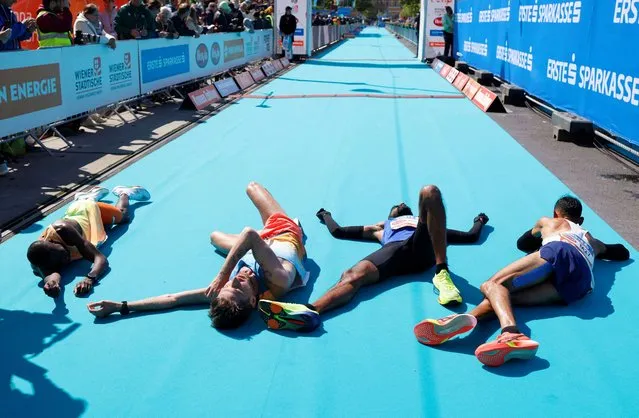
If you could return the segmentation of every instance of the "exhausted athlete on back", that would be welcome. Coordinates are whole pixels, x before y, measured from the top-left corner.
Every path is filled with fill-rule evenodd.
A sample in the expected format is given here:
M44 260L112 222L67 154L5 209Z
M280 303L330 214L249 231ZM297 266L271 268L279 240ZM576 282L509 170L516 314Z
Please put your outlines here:
M88 304L88 310L97 317L105 317L116 312L125 315L135 311L153 311L164 310L182 306L203 304L210 306L209 315L215 328L226 329L239 327L255 309L258 298L262 295L268 298L279 298L290 290L306 285L309 275L303 265L306 255L303 240L303 232L297 222L287 216L281 206L265 188L259 184L252 182L247 186L247 194L260 213L264 225L262 230L258 231L248 227L243 230L241 234L229 234L216 231L211 234L211 243L220 251L228 254L222 267L208 287L159 296L131 302L118 302L106 300Z
M462 302L461 295L453 283L447 268L446 243L470 243L478 240L482 226L488 222L488 217L483 214L477 215L472 229L468 233L456 231L446 230L446 215L440 191L437 187L431 185L422 188L419 197L419 217L413 216L411 209L403 203L392 207L388 220L372 225L362 226L340 227L332 218L331 213L321 209L317 214L321 221L326 224L332 235L338 238L380 242L382 247L342 274L338 283L313 304L303 305L263 300L259 301L259 313L270 329L290 329L300 331L309 331L319 326L321 314L346 304L352 299L361 287L373 284L395 276L421 273L436 265L436 273L432 283L439 294L438 302L443 305Z
M427 319L416 325L414 331L419 341L427 345L442 344L455 336L472 330L476 325L478 319L484 319L494 313L500 322L501 333L495 341L481 345L475 351L476 357L487 366L499 366L512 358L529 359L535 356L539 345L520 332L515 321L512 306L535 306L553 304L569 304L581 299L594 289L593 263L596 258L620 261L629 259L629 251L621 244L607 245L596 239L579 225L583 222L581 204L578 199L566 196L558 200L555 206L553 218L542 218L518 240L518 247L535 252L518 260L496 273L479 287L486 298L474 309L467 314L458 314L439 319Z

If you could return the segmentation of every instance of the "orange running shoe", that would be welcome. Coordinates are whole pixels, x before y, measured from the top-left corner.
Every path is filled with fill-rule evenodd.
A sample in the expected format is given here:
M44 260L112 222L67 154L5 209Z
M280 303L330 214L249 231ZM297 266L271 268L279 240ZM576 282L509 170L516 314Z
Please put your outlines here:
M420 343L427 345L439 345L460 334L465 333L473 329L477 325L477 320L474 316L467 314L455 314L439 319L427 319L417 324L414 328L414 333Z
M492 367L501 366L506 362L513 359L519 359L528 360L534 357L538 351L539 344L523 334L519 333L514 333L504 332L495 341L483 344L476 349L475 355L481 363Z

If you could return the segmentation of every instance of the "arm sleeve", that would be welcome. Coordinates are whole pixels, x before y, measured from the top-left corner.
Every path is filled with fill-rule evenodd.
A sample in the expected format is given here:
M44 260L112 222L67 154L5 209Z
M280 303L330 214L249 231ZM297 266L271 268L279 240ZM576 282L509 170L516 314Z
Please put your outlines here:
M540 249L542 245L542 237L535 237L530 229L524 232L517 242L517 248L522 251L527 253L531 253L536 251Z
M340 226L335 222L330 213L325 212L322 216L327 227L332 236L339 239L345 239L358 240L376 242L378 241L375 239L367 238L364 234L364 226L350 226L344 227Z

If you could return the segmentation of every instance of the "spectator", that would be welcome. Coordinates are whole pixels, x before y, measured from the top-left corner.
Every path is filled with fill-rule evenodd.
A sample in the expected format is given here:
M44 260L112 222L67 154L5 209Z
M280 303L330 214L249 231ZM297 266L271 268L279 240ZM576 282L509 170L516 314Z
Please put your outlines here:
M208 28L209 26L209 32L217 32L214 27L214 23L215 15L217 11L217 5L215 1L211 1L208 5L203 17L203 22Z
M284 55L289 59L292 59L293 39L297 24L297 18L292 15L292 9L289 5L285 9L285 14L281 16L279 23L279 30L282 37L282 47L284 51Z
M229 17L230 15L230 23L231 31L236 32L240 32L244 30L244 24L243 26L244 17L242 13L236 6L233 2L229 2L230 12Z
M214 24L219 32L230 32L230 25L229 14L231 9L228 5L228 2L221 2L218 7L218 9L214 19Z
M454 16L452 8L450 6L446 6L446 13L443 17L443 31L444 39L445 43L444 56L449 56L450 51L450 57L453 57L453 42L454 38L453 31L453 22Z
M132 0L120 8L115 19L115 29L119 39L123 40L134 39L146 39L154 35L155 28L155 24L152 16L150 12L140 0Z
M272 17L273 12L273 8L274 7L270 6L268 8L264 10L263 15L264 19L268 21L268 27L265 27L265 29L269 29L273 28L273 15Z
M202 33L202 27L196 24L194 9L187 3L182 3L178 8L177 14L171 18L176 31L178 32L180 36L197 37Z
M254 14L253 26L255 30L260 30L264 29L264 21L262 18L261 12L259 11L255 11Z
M152 0L148 5L147 7L150 12L153 19L155 20L159 12L162 5L159 0Z
M104 10L100 14L100 21L102 25L105 32L112 36L117 36L114 25L114 21L117 14L117 8L114 0L104 0Z
M172 14L171 8L168 6L163 6L160 10L156 18L156 23L157 35L159 38L174 39L179 38L179 34L175 27L171 18Z
M20 42L30 39L33 33L37 28L36 19L27 19L20 23L11 9L16 0L0 0L0 52L7 51L21 50ZM0 157L0 171L2 171L1 164L2 160Z
M97 38L96 41L86 42L89 43L95 43L106 44L114 50L116 47L116 42L115 37L107 33L104 30L99 19L99 14L97 6L94 4L87 4L84 8L82 13L79 14L74 26L74 30L76 35L76 43L78 43L78 37L84 35L92 35Z
M43 3L38 10L36 22L38 27L37 30L40 48L60 47L72 46L72 41L73 19L69 6L68 0L43 0Z

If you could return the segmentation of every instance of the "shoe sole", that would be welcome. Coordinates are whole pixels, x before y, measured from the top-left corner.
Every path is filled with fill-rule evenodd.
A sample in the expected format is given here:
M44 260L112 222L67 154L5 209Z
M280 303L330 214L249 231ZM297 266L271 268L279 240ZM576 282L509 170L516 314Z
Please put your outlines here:
M90 191L76 193L74 197L74 200L85 200L89 196L93 197L95 201L99 201L108 195L109 193L108 189L104 188L100 188L100 193L96 193L92 191L94 189L88 190Z
M527 340L525 341L518 341L516 346L512 347L504 344L496 343L491 343L485 344L477 348L475 355L480 362L489 367L497 367L502 365L506 362L514 359L529 360L535 357L538 350L539 344L531 340Z
M471 331L477 325L477 319L471 315L460 315L451 319L444 324L440 324L426 320L421 322L414 327L414 334L419 342L426 345L438 345L443 343L458 335Z
M307 315L303 314L289 314L284 308L277 304L272 302L258 301L259 314L269 329L276 330L291 330L301 332L313 331L317 327L313 325L313 322L306 319Z

